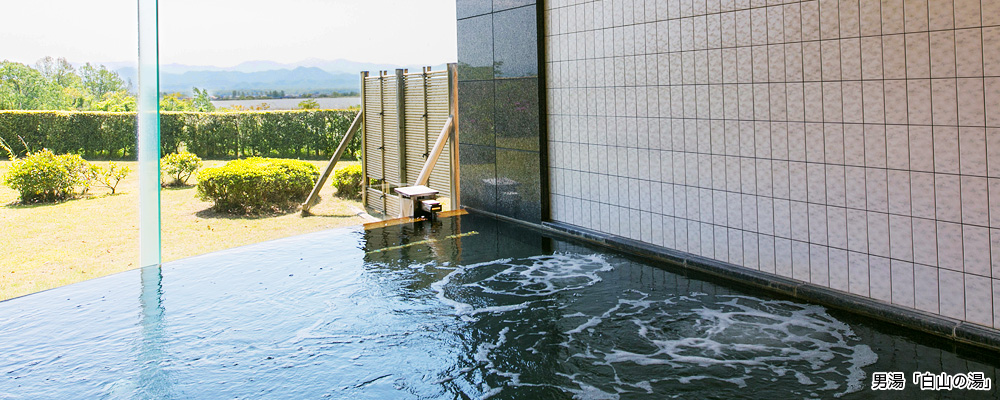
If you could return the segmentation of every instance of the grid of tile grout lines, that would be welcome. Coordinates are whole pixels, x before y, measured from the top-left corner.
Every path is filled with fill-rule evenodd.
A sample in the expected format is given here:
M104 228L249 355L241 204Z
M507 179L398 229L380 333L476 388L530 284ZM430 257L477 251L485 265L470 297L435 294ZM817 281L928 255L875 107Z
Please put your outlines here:
M978 324L1000 328L1000 0L835 0L791 1L765 0L562 0L545 3L544 15L552 219Z

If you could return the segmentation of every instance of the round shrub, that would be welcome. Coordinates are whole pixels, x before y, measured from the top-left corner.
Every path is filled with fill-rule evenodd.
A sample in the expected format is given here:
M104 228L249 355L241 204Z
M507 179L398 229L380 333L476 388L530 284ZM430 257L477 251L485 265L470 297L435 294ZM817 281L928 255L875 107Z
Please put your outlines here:
M163 182L163 185L181 186L186 185L187 181L196 170L202 167L203 162L197 155L183 151L182 152L169 154L163 157L160 162L161 171L166 177Z
M31 154L24 158L16 159L3 179L4 184L18 191L21 203L52 202L72 197L77 191L85 192L89 187L92 170L92 165L77 154L56 155L49 150L45 149Z
M332 179L332 184L336 190L335 196L346 198L356 199L361 197L363 173L361 165L353 165L334 171Z
M231 161L220 167L204 169L198 173L197 193L200 199L214 202L214 209L222 212L252 214L293 209L306 199L319 175L318 167L310 163L298 160L280 159L254 157L246 159Z

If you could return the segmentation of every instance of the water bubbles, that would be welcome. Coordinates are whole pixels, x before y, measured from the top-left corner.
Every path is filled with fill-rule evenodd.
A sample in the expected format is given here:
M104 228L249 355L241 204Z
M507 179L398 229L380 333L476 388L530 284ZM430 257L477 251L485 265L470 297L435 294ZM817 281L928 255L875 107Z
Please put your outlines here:
M432 286L441 302L448 305L461 320L478 328L482 339L468 361L484 369L488 377L514 389L548 388L590 399L617 398L624 394L644 394L668 391L680 395L705 390L724 397L752 393L756 396L793 393L804 397L831 397L859 390L865 377L862 368L878 360L869 347L861 343L849 326L828 315L824 307L741 295L713 295L697 291L645 290L656 283L603 282L604 276L615 268L604 256L567 253L518 259L507 259L456 268L452 273Z

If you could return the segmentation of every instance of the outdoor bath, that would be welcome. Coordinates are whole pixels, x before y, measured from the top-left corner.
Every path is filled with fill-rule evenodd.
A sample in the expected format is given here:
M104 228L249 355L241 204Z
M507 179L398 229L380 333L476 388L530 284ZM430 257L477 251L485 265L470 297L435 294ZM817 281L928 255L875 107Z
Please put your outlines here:
M992 398L996 390L921 392L911 381L904 391L872 392L871 373L881 371L952 373L982 372L996 384L999 361L987 353L817 305L775 297L672 266L607 251L477 215L366 229L360 227L320 232L218 252L75 284L0 303L0 399L54 398L341 398L364 399L407 398L584 398L896 398L931 397Z

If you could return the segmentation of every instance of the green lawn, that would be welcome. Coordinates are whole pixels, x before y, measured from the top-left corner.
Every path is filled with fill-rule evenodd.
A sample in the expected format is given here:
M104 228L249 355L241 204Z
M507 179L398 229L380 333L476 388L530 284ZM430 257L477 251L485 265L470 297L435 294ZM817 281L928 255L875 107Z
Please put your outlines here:
M54 204L23 206L16 204L18 192L0 184L0 289L0 300L6 299L135 268L138 257L138 184L136 162L125 162L133 171L119 186L116 195L110 195L108 189L93 187L85 197ZM163 261L169 261L205 253L288 236L338 227L362 224L366 221L356 215L360 202L343 200L333 196L334 189L328 183L321 192L322 201L311 209L314 216L303 218L296 212L283 215L263 217L235 217L210 211L211 203L196 199L194 186L161 190ZM10 161L0 161L0 177L9 169ZM205 161L205 167L222 165L225 161ZM326 161L310 161L322 169ZM340 162L337 167L344 167L357 162Z

